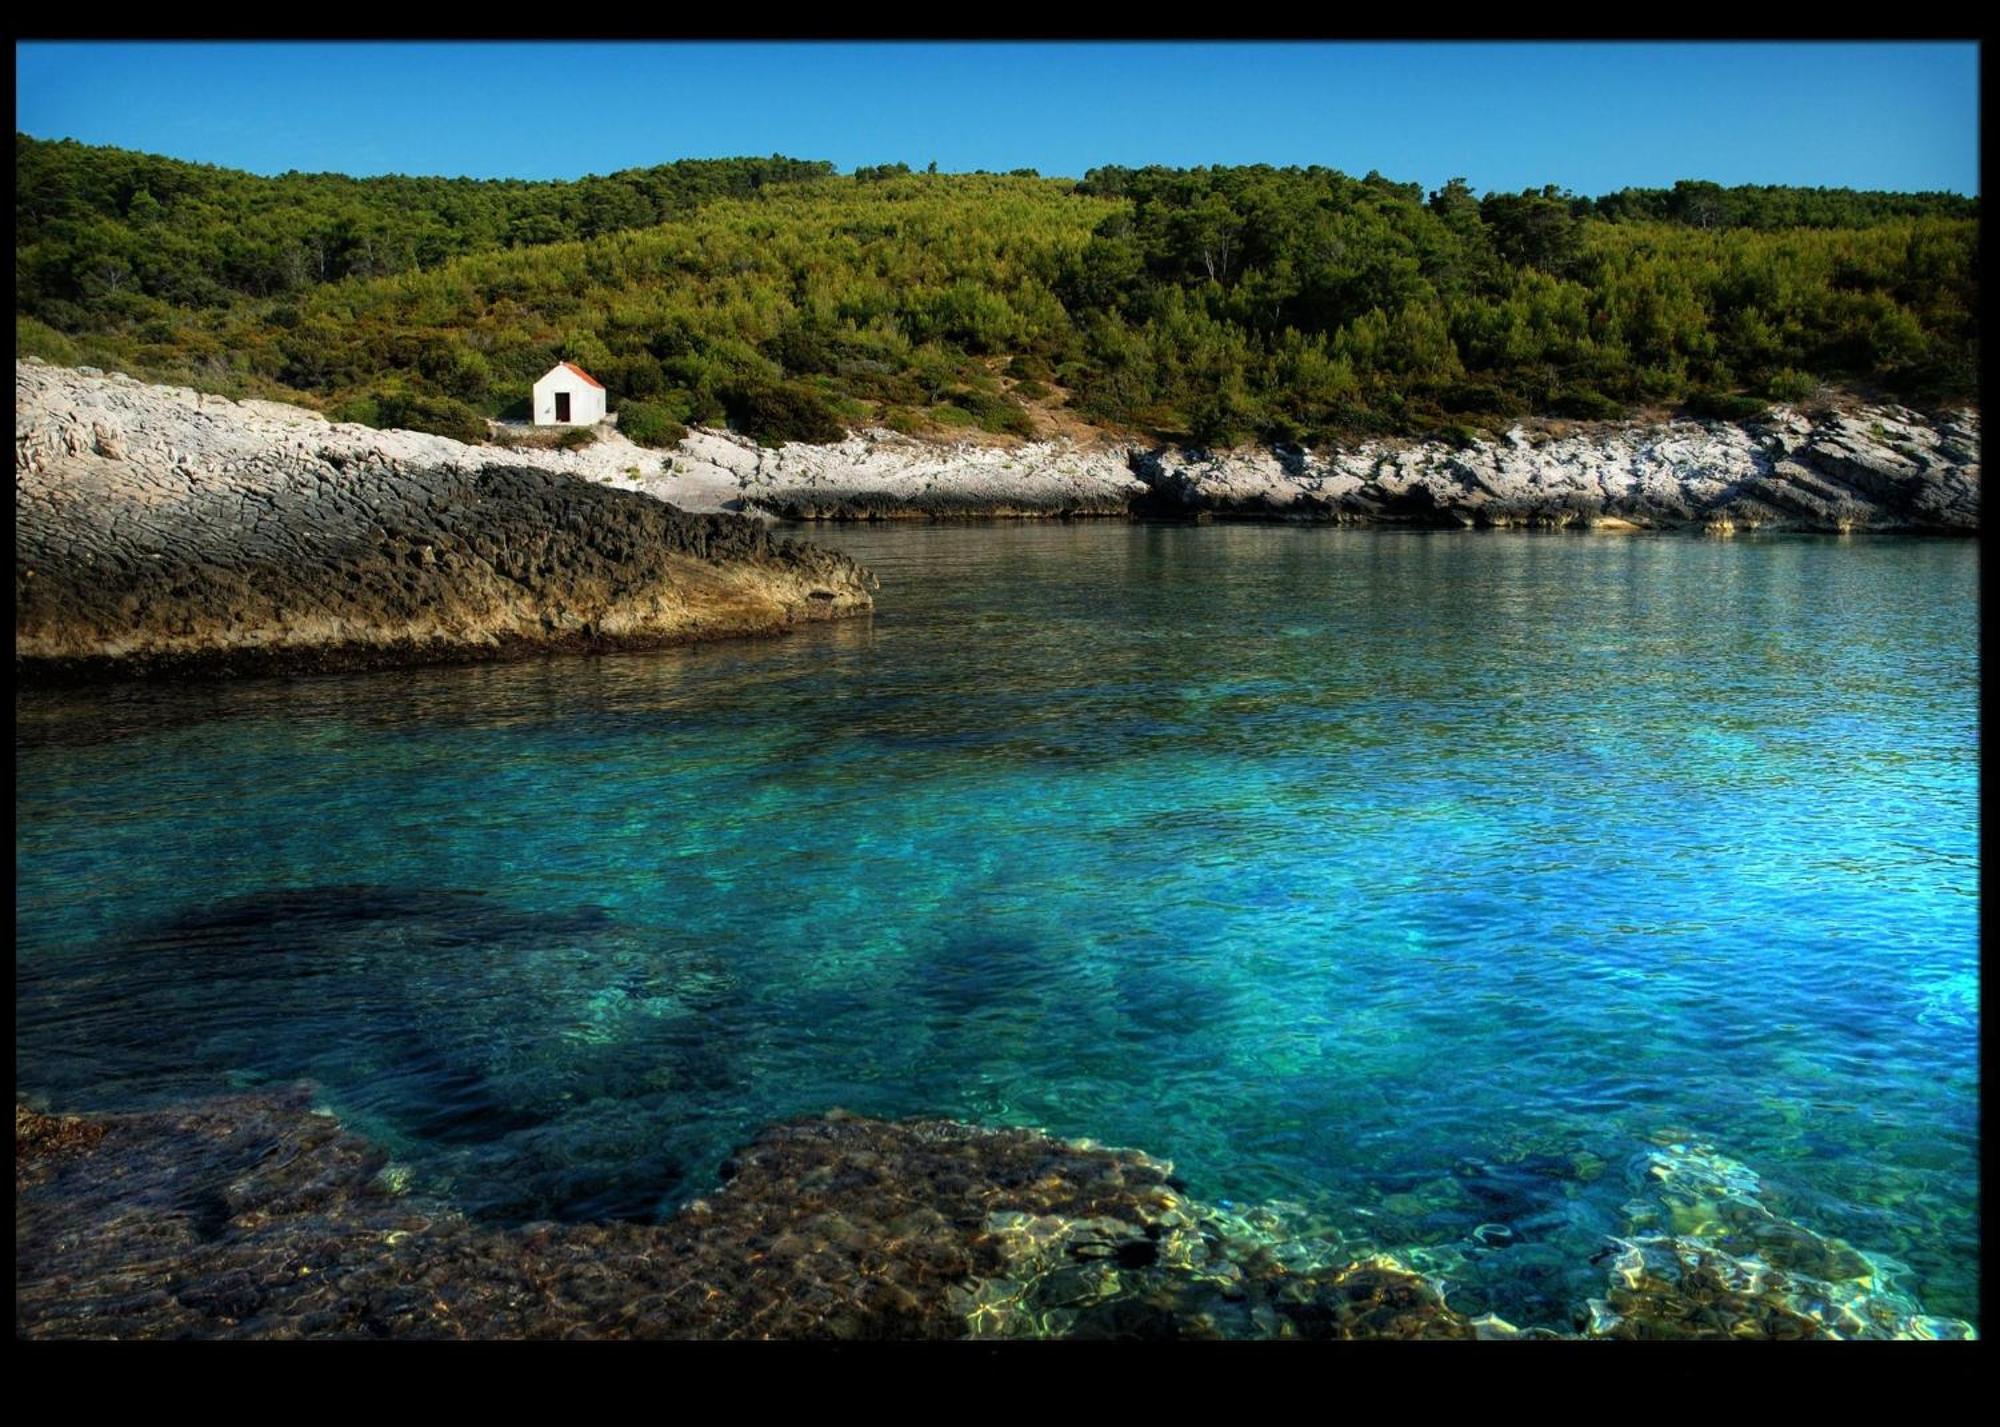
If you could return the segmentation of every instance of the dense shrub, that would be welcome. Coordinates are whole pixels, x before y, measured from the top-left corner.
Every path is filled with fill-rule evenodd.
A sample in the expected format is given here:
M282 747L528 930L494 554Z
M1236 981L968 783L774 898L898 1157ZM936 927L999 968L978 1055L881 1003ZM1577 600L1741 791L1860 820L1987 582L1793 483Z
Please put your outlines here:
M788 383L737 383L723 389L720 400L732 427L766 445L780 445L788 442L829 443L840 441L847 433L822 396L812 389Z
M719 397L714 390L704 386L694 390L678 387L662 392L656 403L668 417L685 426L719 426L725 421L726 415Z
M16 357L38 356L55 364L74 365L80 360L77 344L64 334L33 318L16 316Z
M1504 417L1524 415L1527 404L1518 396L1490 383L1457 383L1443 389L1438 396L1438 403L1444 411L1456 414L1487 414Z
M618 413L618 429L629 440L638 445L651 448L665 448L677 445L686 434L686 427L661 406L646 402L629 401L621 403Z
M967 412L981 428L997 433L1027 436L1034 434L1033 423L1027 412L1009 397L972 388L957 388L947 394L947 400L953 405Z
M1787 367L1775 374L1766 385L1766 393L1773 400L1793 404L1807 400L1817 391L1819 383L1810 375Z
M381 418L380 404L373 395L361 394L346 398L332 406L326 414L332 421L358 424L380 429L386 425Z
M450 398L395 389L363 394L338 405L330 414L337 420L357 422L381 429L418 431L446 436L472 445L486 441L489 432L485 419L463 402Z
M448 436L463 442L476 444L486 441L488 430L485 418L464 403L452 398L414 397L391 419L392 423L408 429Z
M1557 395L1548 403L1547 410L1552 415L1581 420L1616 420L1625 413L1621 403L1598 392L1586 389L1570 389Z
M1767 407L1765 402L1753 397L1705 391L1691 394L1684 405L1692 415L1709 419L1737 422L1757 419L1766 413Z

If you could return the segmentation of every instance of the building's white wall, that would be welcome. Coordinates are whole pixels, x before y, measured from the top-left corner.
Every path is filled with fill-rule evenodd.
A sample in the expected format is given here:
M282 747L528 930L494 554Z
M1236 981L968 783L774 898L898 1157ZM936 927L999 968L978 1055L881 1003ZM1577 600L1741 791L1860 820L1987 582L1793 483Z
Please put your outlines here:
M565 370L559 369L541 378L533 387L533 425L556 425L555 397L558 392L568 392L570 396L570 425L592 425L604 419L607 410L606 391L589 383Z

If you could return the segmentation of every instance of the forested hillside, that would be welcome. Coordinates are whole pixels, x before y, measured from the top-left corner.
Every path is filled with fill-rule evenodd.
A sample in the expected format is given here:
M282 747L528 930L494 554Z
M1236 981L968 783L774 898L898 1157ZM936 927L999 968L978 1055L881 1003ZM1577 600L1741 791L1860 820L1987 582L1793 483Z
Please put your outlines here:
M832 439L844 425L1030 433L1056 409L1101 426L1209 443L1493 426L1527 415L1610 418L1642 404L1741 414L1836 383L1869 385L1918 403L1977 395L1978 201L1958 196L1686 185L1586 199L1549 190L1480 196L1458 181L1436 191L1323 169L1098 169L1079 182L1023 176L914 174L897 164L837 177L827 164L787 159L692 161L567 183L246 174L17 135L17 350L215 389L303 400L346 418L477 436L483 417L519 408L535 375L568 357L604 379L630 435L663 442L684 422L727 422L766 439Z
M177 307L209 307L239 298L283 295L328 282L429 268L464 254L581 238L665 222L714 197L752 195L771 185L831 175L831 164L782 158L685 161L568 183L292 174L268 178L116 149L17 137L17 301L22 308L66 330L140 320Z

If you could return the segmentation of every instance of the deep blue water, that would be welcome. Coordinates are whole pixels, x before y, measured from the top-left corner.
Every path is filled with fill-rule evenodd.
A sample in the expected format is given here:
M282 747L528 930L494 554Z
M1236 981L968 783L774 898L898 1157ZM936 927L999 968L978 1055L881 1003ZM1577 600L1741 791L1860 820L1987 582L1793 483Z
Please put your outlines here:
M389 1145L415 1181L498 1219L657 1215L712 1187L724 1154L770 1120L832 1107L1034 1125L1171 1156L1198 1196L1242 1204L1277 1199L1387 1247L1442 1246L1454 1265L1454 1305L1559 1326L1605 1273L1587 1260L1622 1218L1655 1143L1695 1140L1754 1171L1772 1211L1879 1257L1931 1313L1977 1319L1977 546L1970 541L1468 534L1112 524L822 530L883 577L873 619L699 650L501 666L22 697L17 703L17 1081L63 1108L128 1108L270 1079L314 1078L332 1110Z

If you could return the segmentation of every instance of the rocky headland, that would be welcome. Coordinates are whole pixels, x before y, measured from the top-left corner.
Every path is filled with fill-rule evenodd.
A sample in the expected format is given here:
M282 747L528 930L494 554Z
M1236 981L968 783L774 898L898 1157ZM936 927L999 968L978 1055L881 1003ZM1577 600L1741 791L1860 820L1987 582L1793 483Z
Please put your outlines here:
M168 673L310 670L495 657L551 649L620 649L764 632L868 610L875 579L847 557L772 535L764 523L733 514L693 514L503 450L413 433L331 424L316 413L268 402L243 402L29 361L16 363L16 669L29 680L66 680Z

